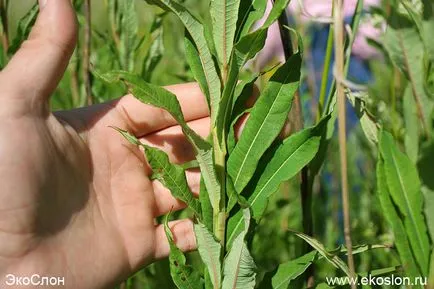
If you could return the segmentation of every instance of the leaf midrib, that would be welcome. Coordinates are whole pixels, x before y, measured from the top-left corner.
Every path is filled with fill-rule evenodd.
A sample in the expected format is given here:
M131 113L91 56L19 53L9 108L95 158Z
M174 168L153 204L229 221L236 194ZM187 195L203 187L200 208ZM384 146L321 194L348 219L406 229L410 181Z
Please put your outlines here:
M409 210L410 216L409 216L414 227L415 228L418 241L421 250L423 254L423 256L427 256L425 251L424 249L423 242L420 235L416 221L414 218L414 212L412 206L410 205L410 201L408 197L408 193L404 185L403 179L397 163L396 157L394 153L392 153L392 159L395 169L396 173L397 173L402 192L403 192L405 200L407 206L407 210ZM421 260L424 262L425 264L425 260Z
M250 146L244 158L235 180L234 182L235 188L236 186L242 171L244 170L244 165L247 159L247 157L254 146L255 143L267 119L270 117L271 113L270 113L274 107L277 102L277 98L278 99L284 85L282 84L281 84L278 91L277 95L267 113L258 131L250 145ZM292 75L290 74L289 73L285 79L286 83L287 79Z
M305 145L307 141L304 141L300 146L299 145L295 151L289 156L288 157L271 176L268 180L263 186L256 196L252 201L250 204L251 208L256 202L256 201L262 193L263 191L268 185L275 176L275 174L276 176L285 164L299 151L303 145ZM234 231L235 233L241 223L241 220L243 219L240 219L237 224L234 228L228 241L230 241L233 237Z
M213 283L215 289L219 288L220 286L220 280L219 280L216 272L219 270L212 260L214 260L214 259L211 252L212 252L211 247L207 244L209 243L205 241L206 251L210 261L212 267L213 273L213 277L215 281L214 284ZM201 235L203 240L206 240L205 234L202 231ZM202 230L208 230L204 227L202 227Z

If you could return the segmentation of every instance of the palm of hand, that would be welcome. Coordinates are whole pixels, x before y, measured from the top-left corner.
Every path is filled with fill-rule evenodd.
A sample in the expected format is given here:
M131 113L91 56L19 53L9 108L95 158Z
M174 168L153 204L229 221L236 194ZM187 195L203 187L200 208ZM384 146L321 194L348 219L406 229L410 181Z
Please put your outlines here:
M129 144L108 125L113 125L129 129L133 126L147 135L141 140L150 143L166 143L161 145L177 163L192 158L192 153L183 136L179 127L171 127L172 121L166 114L157 109L141 105L129 95L118 101L81 110L60 113L46 117L22 117L12 121L15 125L3 127L0 131L2 140L7 140L2 147L7 149L0 154L6 156L22 152L18 159L0 168L10 175L2 181L11 194L2 196L7 199L1 209L3 239L14 235L14 242L0 250L1 256L20 260L8 270L20 272L47 274L66 277L72 283L80 276L80 287L84 289L83 284L86 275L92 275L89 285L106 283L110 276L121 278L142 266L167 255L168 247L162 227L155 225L154 218L173 209L179 209L183 205L172 197L160 184L149 179L150 171L142 154L138 148ZM171 224L179 245L184 250L192 250L195 245L190 221L181 221ZM151 122L143 120L129 124L135 116L130 117L126 112L132 108L150 116ZM201 97L196 85L184 85L175 88L185 95ZM208 130L208 118L203 118L189 123L200 133L205 134ZM186 113L187 117L198 118L206 115L206 105ZM191 174L190 185L197 192L198 181L197 174ZM82 272L90 269L93 274ZM173 138L167 141L168 134ZM157 132L152 131L168 127Z

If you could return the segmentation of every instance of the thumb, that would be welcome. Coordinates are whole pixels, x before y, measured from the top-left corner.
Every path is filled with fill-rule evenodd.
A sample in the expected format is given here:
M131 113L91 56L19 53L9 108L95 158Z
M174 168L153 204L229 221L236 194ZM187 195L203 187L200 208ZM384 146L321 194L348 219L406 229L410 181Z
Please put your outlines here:
M75 47L77 36L77 28L76 17L70 0L38 0L40 7L38 18L30 34L29 39L25 41L6 67L0 74L0 80L1 94L14 101L19 99L28 104L28 108L32 110L39 109L47 110L47 100L58 84L64 73Z

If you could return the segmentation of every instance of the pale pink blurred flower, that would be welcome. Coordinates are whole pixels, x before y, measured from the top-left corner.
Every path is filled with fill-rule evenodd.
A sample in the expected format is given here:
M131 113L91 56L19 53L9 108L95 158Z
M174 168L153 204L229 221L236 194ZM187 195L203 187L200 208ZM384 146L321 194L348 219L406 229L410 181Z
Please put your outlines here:
M363 22L359 28L359 32L355 40L352 52L355 55L364 59L369 59L380 56L376 49L370 46L367 42L367 38L379 39L382 30L375 28L370 22ZM281 43L278 25L275 22L269 29L268 36L264 50L259 55L257 59L257 68L262 68L272 61L284 62L284 55ZM331 16L332 0L301 0L307 13L315 17L326 18ZM303 15L302 10L297 0L292 0L288 11L297 17L296 18L305 23L309 23L315 20L311 18L307 15ZM346 17L352 16L358 0L345 0L344 12ZM270 12L272 5L270 0L267 5L267 9L263 19L257 23L257 27L261 26ZM365 8L379 4L380 0L365 0Z

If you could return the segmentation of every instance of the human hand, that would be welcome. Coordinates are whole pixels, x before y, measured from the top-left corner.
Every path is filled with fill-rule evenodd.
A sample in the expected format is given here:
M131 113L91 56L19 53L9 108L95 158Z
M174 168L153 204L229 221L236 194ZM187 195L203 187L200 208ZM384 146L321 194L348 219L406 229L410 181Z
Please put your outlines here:
M168 255L169 251L167 240L161 225L156 225L155 218L172 210L181 209L184 205L172 197L169 191L157 181L150 180L150 171L142 152L136 147L131 145L109 126L116 126L129 131L142 140L166 151L173 162L186 162L194 157L192 149L173 119L168 113L141 103L129 95L108 103L70 111L52 113L49 109L49 98L64 73L76 41L76 19L69 0L46 0L30 37L0 75L0 232L0 281L3 287L5 275L30 276L35 273L44 276L63 276L67 288L105 288L119 282L143 266ZM196 84L184 84L167 88L178 96L185 116L192 128L202 135L208 135L209 122L207 105ZM180 220L170 224L177 244L184 252L196 247L191 220ZM200 177L198 172L188 172L187 177L193 192L198 191Z

